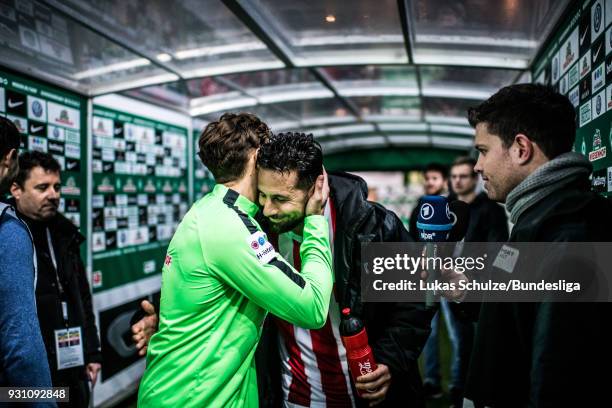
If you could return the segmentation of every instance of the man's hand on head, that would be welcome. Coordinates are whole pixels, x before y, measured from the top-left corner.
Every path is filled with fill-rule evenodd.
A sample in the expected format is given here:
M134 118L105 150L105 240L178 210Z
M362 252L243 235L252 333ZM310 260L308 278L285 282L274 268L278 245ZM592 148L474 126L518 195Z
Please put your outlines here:
M324 168L323 170L323 174L317 177L315 184L314 184L312 193L306 205L306 210L305 212L306 216L313 215L322 215L324 212L325 206L329 197L330 191L327 174Z
M146 312L147 315L133 325L131 328L133 334L132 338L136 345L139 355L142 356L146 355L149 342L152 336L157 331L158 319L154 306L148 300L143 300L141 304L142 309Z

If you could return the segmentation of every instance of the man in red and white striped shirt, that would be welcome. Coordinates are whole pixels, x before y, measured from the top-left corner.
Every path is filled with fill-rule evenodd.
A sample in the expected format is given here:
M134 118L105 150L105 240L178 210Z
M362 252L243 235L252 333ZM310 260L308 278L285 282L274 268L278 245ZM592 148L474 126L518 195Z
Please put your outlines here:
M425 408L417 359L428 337L434 309L427 309L424 303L361 303L360 249L363 242L392 242L413 241L396 214L378 204L367 201L367 185L361 178L347 173L329 174L330 197L326 205L325 214L329 221L334 265L334 289L325 326L317 330L303 329L269 315L256 354L260 407L324 407L337 408L371 406ZM296 269L300 269L300 248L305 206L317 176L323 172L321 148L311 135L299 133L277 134L260 147L257 158L259 199L265 217L259 222L267 232L274 246ZM375 371L357 379L357 383L353 384L348 371L346 352L339 336L340 309L350 307L353 314L363 320L378 367ZM145 350L148 339L154 331L157 320L152 305L144 318L133 326L138 349ZM357 396L356 390L362 391L363 399Z
M286 407L351 407L364 404L357 396L354 387L365 392L362 397L374 406L384 402L391 407L396 404L386 398L397 371L397 378L406 378L399 371L390 369L386 355L402 354L403 350L388 350L384 353L377 353L376 340L386 336L379 334L385 328L370 333L367 318L365 322L378 364L377 370L358 379L356 384L351 384L345 349L341 341L339 331L341 307L353 307L360 303L359 296L349 299L348 292L355 292L347 285L338 285L339 281L354 281L349 275L359 274L360 265L354 265L354 259L347 260L352 264L342 268L336 266L346 262L345 255L334 253L336 283L330 304L328 319L324 327L316 330L304 329L273 317L280 354L282 404ZM292 262L295 269L300 270L300 255L301 231L305 205L314 181L322 171L322 155L321 148L311 135L295 134L274 135L269 142L261 147L258 156L258 178L259 202L267 220L272 242L284 259ZM374 204L368 203L363 195L363 181L354 176L333 174L329 176L331 193L324 215L328 218L333 252L340 247L346 236L338 237L339 229L346 235L349 219L354 218L354 224L364 223L358 216L376 218L377 214ZM420 345L412 347L413 355L417 355L425 341L430 316L428 311L423 310L418 316L418 325L422 327ZM382 207L392 229L402 229L400 233L393 236L393 240L410 240L407 233L395 215L390 216ZM383 347L402 349L403 345L383 341ZM419 406L418 402L406 395L405 402L417 402L412 406ZM392 321L387 328L397 330ZM362 211L364 206L369 206L370 213ZM399 384L395 391L400 392L403 384ZM362 195L361 200L355 199L354 195ZM412 333L418 333L413 326ZM380 316L382 322L386 316Z
M333 295L330 303L328 319L323 328L314 330L299 327L274 317L274 322L277 326L279 334L278 342L280 351L282 388L286 406L335 407L349 407L355 404L346 357L346 353L339 334L340 306ZM293 231L289 231L276 236L275 246L282 255L296 270L300 271L300 246L302 239L301 235ZM329 199L324 212L330 226L330 240L333 241L335 215L332 201ZM272 200L268 200L268 210L274 205ZM267 180L273 180L273 174L271 178L263 176Z

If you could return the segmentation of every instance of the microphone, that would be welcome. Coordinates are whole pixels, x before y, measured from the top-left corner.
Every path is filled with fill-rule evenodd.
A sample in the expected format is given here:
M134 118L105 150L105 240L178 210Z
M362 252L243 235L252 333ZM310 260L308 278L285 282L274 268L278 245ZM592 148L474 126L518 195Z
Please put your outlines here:
M423 254L427 257L434 257L438 256L439 249L435 243L440 242L453 242L460 241L465 236L469 222L469 207L466 203L456 200L449 204L447 198L443 196L427 195L420 200L420 205L416 224L417 228L417 237L419 241L426 243ZM440 271L434 268L434 270L428 271L428 283L436 281L440 275ZM436 295L434 291L427 291L426 298L426 302L428 306L433 305Z
M444 242L448 240L452 228L456 217L452 214L446 197L433 195L425 195L420 201L420 206L417 221L417 225L418 240L422 242Z

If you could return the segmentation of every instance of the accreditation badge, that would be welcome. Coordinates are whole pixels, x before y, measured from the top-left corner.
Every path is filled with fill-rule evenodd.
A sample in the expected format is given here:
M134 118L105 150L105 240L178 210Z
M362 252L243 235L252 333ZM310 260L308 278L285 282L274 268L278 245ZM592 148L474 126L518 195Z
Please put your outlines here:
M493 263L493 266L503 270L508 273L512 273L514 270L518 260L520 253L520 251L516 248L511 247L507 245L503 245Z
M55 341L58 370L66 369L74 367L83 366L84 362L83 341L81 327L72 327L67 329L55 330Z

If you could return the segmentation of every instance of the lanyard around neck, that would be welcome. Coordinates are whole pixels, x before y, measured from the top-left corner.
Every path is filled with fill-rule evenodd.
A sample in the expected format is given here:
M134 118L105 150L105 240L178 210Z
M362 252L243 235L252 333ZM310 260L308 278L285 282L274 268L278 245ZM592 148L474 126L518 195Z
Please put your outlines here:
M47 240L51 261L53 265L56 279L60 293L63 294L64 290L60 280L59 275L56 257L52 242L52 240L50 232L48 228L46 228L46 232Z
M48 228L46 228L46 233L48 246L51 259L54 268L57 285L60 292L60 295L63 299L64 290L60 280L59 275L55 253L53 246L50 232ZM64 299L61 303L62 305L62 313L65 325L68 327L68 312L67 303Z

